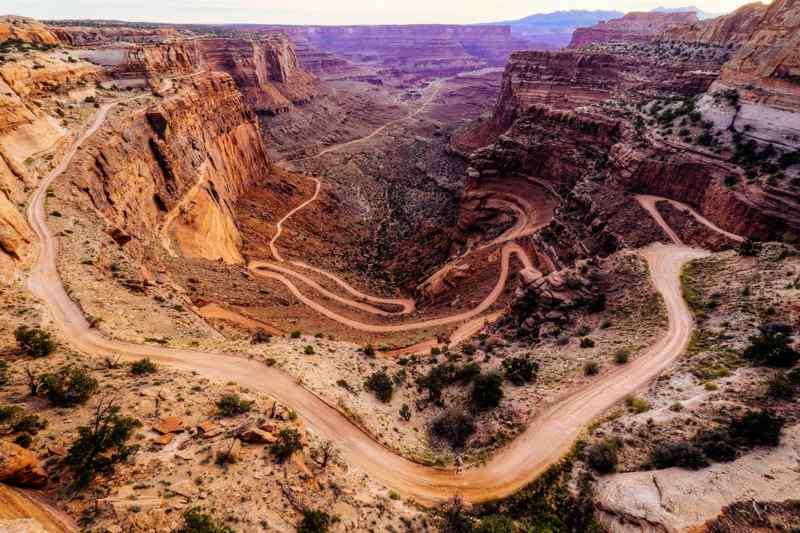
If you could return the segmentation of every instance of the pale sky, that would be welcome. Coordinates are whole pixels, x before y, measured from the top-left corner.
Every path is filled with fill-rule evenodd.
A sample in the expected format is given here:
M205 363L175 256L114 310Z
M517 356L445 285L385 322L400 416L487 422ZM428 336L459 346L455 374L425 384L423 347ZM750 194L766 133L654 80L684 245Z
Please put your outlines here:
M17 14L42 19L120 19L124 20L181 23L251 23L274 24L398 24L421 23L472 23L521 18L530 14L572 9L597 9L627 11L652 9L659 6L676 7L694 5L705 11L715 13L730 12L749 0L563 0L556 2L541 0L240 0L0 0L0 14Z

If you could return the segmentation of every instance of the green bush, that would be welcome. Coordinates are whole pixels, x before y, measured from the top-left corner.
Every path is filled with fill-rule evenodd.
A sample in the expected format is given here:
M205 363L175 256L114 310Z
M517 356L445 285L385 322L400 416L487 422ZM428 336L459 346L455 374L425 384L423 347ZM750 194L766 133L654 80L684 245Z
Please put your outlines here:
M629 360L630 354L629 350L624 349L620 349L615 352L615 362L618 364L626 364Z
M473 532L476 533L515 533L518 531L515 525L514 520L509 517L501 515L490 515L481 519L477 526L474 527Z
M364 347L363 352L367 357L371 357L371 358L375 357L376 353L374 348L372 345L368 345Z
M33 439L31 435L26 433L24 433L15 437L13 442L19 446L23 448L27 449L32 445Z
M750 344L745 350L743 354L745 358L759 366L792 367L800 358L800 353L792 348L791 328L783 324L775 323L766 323L759 327L759 334L750 337Z
M483 410L497 407L503 396L502 385L503 379L500 374L492 372L488 374L477 376L474 381L471 397L472 402L478 409Z
M304 353L307 355L311 355L315 353L314 347L310 345L306 345L304 349Z
M290 336L294 339L300 338L301 334L302 333L298 330L295 330L291 332Z
M399 412L400 415L403 420L408 421L411 419L412 413L409 406L407 404L403 404Z
M152 374L157 372L157 365L148 358L143 358L131 364L131 373L135 375L141 375Z
M753 240L748 238L739 245L737 250L740 256L757 256L760 252L762 247L761 243Z
M183 526L177 529L175 533L234 533L234 530L227 526L217 524L213 517L206 513L203 513L199 507L192 507L184 511L183 517L184 521Z
M590 376L597 375L600 370L599 363L592 361L585 363L583 368L585 376Z
M19 347L24 354L34 357L44 357L49 355L55 350L56 346L49 332L36 328L29 328L22 326L15 330L15 338Z
M365 387L375 395L378 400L385 403L390 402L393 395L394 387L392 380L385 371L378 371L369 376L365 382Z
M479 364L475 362L471 362L466 364L460 368L456 370L455 374L455 378L458 382L466 384L473 382L476 378L480 375L481 369Z
M719 429L712 431L705 431L698 435L696 439L697 444L707 458L713 461L722 462L729 462L735 460L737 456L737 449L733 443L733 439L727 429Z
M2 423L14 420L25 412L24 408L18 405L11 405L7 406L0 406L0 423Z
M255 401L249 401L241 399L237 394L226 394L221 399L216 402L219 414L224 417L231 417L240 415L250 411Z
M645 400L632 394L625 397L625 403L628 408L633 412L638 414L645 412L650 409L649 403Z
M12 432L25 433L34 435L47 426L47 422L39 417L38 415L32 414L26 414L17 420L12 427Z
M513 357L503 361L503 367L505 372L505 376L513 385L521 386L532 382L536 379L539 368L538 363L531 361L529 357Z
M595 346L595 342L590 338L586 337L581 339L580 344L580 348L591 348Z
M324 533L328 531L330 527L335 521L334 517L323 511L307 509L303 511L303 518L297 528L298 533Z
M90 425L78 428L79 438L71 445L66 458L66 462L74 474L76 487L82 488L88 485L97 474L109 474L114 471L116 464L125 461L138 450L138 445L128 446L127 442L136 428L142 424L130 416L119 416L119 407L110 402L105 404L101 401L96 410L94 419Z
M762 410L760 411L752 411L739 418L732 421L730 425L730 433L733 438L738 441L739 445L751 448L757 446L777 446L780 441L780 436L786 420L769 411Z
M431 431L433 435L446 441L455 449L462 449L466 443L467 439L475 432L475 423L472 416L456 410L450 410L445 412L435 419L431 426Z
M708 462L702 451L697 447L688 443L665 443L655 447L651 452L650 459L653 466L657 469L661 469L675 467L679 467L694 470L708 466Z
M588 448L586 457L589 465L601 474L608 474L614 472L618 463L618 444L616 440L607 439L603 441L595 444Z
M277 460L282 462L287 459L296 451L300 450L302 447L301 437L298 430L291 428L281 429L277 436L277 440L271 446L270 450L272 454Z
M46 396L53 404L61 406L71 406L84 403L98 390L98 382L88 374L85 370L74 367L65 367L57 372L40 376L40 390L44 391Z

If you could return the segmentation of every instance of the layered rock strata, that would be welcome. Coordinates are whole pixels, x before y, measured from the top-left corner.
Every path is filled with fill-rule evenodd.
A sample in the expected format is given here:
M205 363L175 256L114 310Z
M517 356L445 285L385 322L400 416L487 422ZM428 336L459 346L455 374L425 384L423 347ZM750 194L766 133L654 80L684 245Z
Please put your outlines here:
M691 12L663 13L655 12L631 12L619 18L601 22L594 26L576 29L568 48L580 48L594 43L613 42L649 42L664 32L676 27L697 23L698 19L696 14Z
M108 225L106 232L134 256L141 255L148 245L164 243L168 248L183 256L236 263L242 261L238 250L240 237L233 215L233 202L251 185L265 178L270 166L253 113L227 73L207 72L181 80L177 93L155 106L134 112L120 123L111 123L96 135L102 142L83 151L70 169L75 186L89 197L92 206L100 212Z
M730 14L714 18L672 27L664 31L658 36L658 40L674 42L685 42L724 46L739 46L749 39L752 33L758 26L767 10L768 6L760 2L755 2L742 6Z
M52 29L41 23L33 19L17 16L0 16L0 42L14 39L29 43L48 44L54 45L59 44L59 39Z
M57 36L62 43L72 46L89 46L106 45L114 43L161 43L178 36L178 32L173 28L154 28L150 29L119 26L102 27L82 26L49 26L50 31Z
M122 70L126 75L144 75L155 80L172 77L177 77L200 71L220 71L230 75L248 102L257 113L273 114L284 111L295 105L307 102L317 94L317 83L313 76L300 67L293 45L284 35L265 35L256 40L232 38L207 38L184 40L155 45L135 47L129 51Z

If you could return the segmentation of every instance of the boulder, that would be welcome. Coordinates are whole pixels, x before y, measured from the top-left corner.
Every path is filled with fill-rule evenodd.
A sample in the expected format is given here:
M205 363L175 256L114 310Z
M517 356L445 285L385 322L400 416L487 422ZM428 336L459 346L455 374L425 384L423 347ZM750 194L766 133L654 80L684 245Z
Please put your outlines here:
M47 475L42 466L37 456L32 452L8 441L0 440L0 482L4 482L8 484L29 487L41 487L47 482Z
M250 428L242 433L240 437L243 442L253 444L271 444L277 441L275 436L268 432L258 428Z

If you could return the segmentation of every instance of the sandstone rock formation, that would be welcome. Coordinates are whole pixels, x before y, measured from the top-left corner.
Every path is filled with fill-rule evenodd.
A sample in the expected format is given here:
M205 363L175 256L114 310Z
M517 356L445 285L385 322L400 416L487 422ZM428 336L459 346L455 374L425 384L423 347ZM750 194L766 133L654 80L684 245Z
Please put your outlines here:
M19 209L26 201L26 190L33 182L33 174L30 165L34 156L55 150L68 133L57 119L42 108L42 103L55 93L68 97L73 88L83 90L83 86L97 78L100 73L99 68L85 62L70 62L58 57L38 53L14 54L14 60L0 64L0 158L0 283L6 283L11 280L17 267L29 256L32 235Z
M47 476L36 455L28 450L8 441L0 440L0 482L9 483L7 484L30 487L39 487L45 484L47 480Z
M209 71L181 81L176 94L156 106L130 115L120 124L111 124L98 137L104 141L84 151L71 167L75 185L89 197L94 207L103 213L108 225L107 232L134 255L141 255L143 249L164 239L167 245L185 256L232 262L241 262L238 246L240 238L232 213L233 202L250 185L264 178L269 170L269 163L254 116L229 74Z
M580 48L594 43L611 42L649 42L662 33L674 27L698 22L697 14L690 12L664 13L653 12L630 12L621 18L600 22L596 26L576 29L568 48Z
M205 70L225 72L230 75L248 102L257 113L273 114L287 110L293 105L307 102L315 96L317 91L316 82L312 75L300 68L293 46L285 36L270 34L256 40L227 38L207 38L186 40L136 47L130 50L123 69L128 75L139 73L155 79L178 76Z
M92 26L49 26L50 31L63 43L73 46L82 46L103 45L122 42L131 43L160 43L177 36L178 32L173 28L136 28L121 26L100 27Z
M43 24L33 19L19 16L2 16L0 19L0 43L14 38L28 43L51 44L58 44L59 40L55 33L49 28Z
M704 20L684 25L671 27L658 36L658 40L700 43L724 46L732 45L737 47L749 39L752 33L758 26L767 10L768 6L760 2L755 2L742 6L730 14L711 19Z

